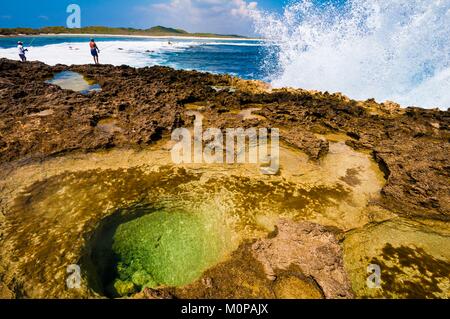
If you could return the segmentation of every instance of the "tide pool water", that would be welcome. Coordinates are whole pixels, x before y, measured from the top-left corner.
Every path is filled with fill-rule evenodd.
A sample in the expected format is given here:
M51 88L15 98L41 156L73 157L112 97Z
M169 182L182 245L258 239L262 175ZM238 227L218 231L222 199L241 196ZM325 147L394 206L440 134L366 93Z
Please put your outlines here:
M448 253L448 227L445 223L404 221L376 205L385 182L383 174L369 154L356 152L344 143L345 136L322 136L330 141L330 152L319 162L311 162L306 154L283 144L280 150L281 175L268 177L260 174L260 165L207 165L187 164L175 167L170 165L169 139L143 150L121 149L82 154L68 154L42 162L30 163L19 168L1 182L4 196L0 209L9 211L0 253L1 260L7 262L8 272L27 285L22 288L30 298L92 297L93 293L109 297L126 296L147 287L175 286L184 287L208 277L214 286L216 276L203 273L228 260L240 245L273 235L280 218L297 221L308 221L345 231L344 260L357 297L423 296L425 285L427 298L448 295ZM385 266L390 285L383 285L383 290L366 291L367 265L372 263ZM66 289L67 265L79 264L83 272L81 289ZM421 268L434 274L426 277L416 275Z
M161 286L180 286L188 284L199 278L204 271L222 259L229 250L232 242L230 231L222 226L222 221L218 218L219 214L213 211L204 212L166 211L154 212L119 226L114 236L113 250L118 259L117 270L119 278L115 280L114 287L117 294L122 296L132 292L140 291L144 287L155 288Z
M46 81L51 84L57 85L63 89L71 90L79 92L83 94L87 94L94 91L101 91L101 88L99 84L93 83L88 80L78 73L70 71L64 71L54 75L53 79Z

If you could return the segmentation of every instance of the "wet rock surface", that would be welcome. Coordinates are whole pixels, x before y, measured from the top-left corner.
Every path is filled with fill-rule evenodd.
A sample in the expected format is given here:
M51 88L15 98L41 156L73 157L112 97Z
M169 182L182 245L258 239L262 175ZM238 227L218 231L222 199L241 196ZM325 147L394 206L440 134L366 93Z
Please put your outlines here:
M183 287L145 287L135 298L266 298L437 297L448 296L449 255L443 252L448 247L450 214L450 113L446 111L412 108L402 109L394 103L379 104L372 100L361 102L351 100L342 95L298 90L271 90L263 83L239 80L231 77L159 67L136 69L125 66L50 66L40 63L22 63L0 59L0 246L0 297L10 298L31 297L102 297L101 289L93 289L89 282L95 280L95 270L88 268L81 291L68 291L65 287L66 264L78 263L88 257L96 227L119 208L129 207L142 201L157 202L162 198L180 202L193 197L199 202L220 200L235 205L226 209L241 237L235 250L191 284ZM157 144L169 139L173 128L192 126L193 119L188 110L202 112L204 127L229 128L242 127L280 128L282 142L287 144L282 152L281 175L269 178L257 177L258 168L216 168L207 173L204 167L168 168L167 147ZM85 95L46 83L55 73L72 70L99 84L103 90ZM370 262L379 264L387 270L383 291L366 289L367 266ZM378 170L385 176L383 182L377 181ZM417 268L423 270L422 278L418 278ZM405 288L398 283L406 281L410 284ZM425 292L418 289L420 285L428 287Z
M450 254L447 248L450 243L449 230L445 223L437 221L428 221L422 220L414 221L395 218L384 222L370 225L364 229L355 230L348 233L344 241L344 262L350 274L350 278L353 283L352 287L356 294L372 298L443 298L448 299L450 295ZM373 289L368 288L365 281L368 277L366 267L370 264L379 266L381 270L380 287Z
M313 160L318 160L328 153L329 149L329 142L325 139L320 139L312 133L295 127L287 131L283 132L282 136L285 141L303 151Z
M311 139L308 132L323 133L343 133L354 138L348 143L353 147L373 152L375 158L385 171L388 181L383 191L383 203L387 208L408 216L423 216L444 220L449 220L450 204L449 194L450 162L449 126L450 116L449 111L427 110L414 108L398 109L378 104L372 101L356 102L338 94L312 93L306 91L278 90L269 93L256 84L248 84L244 81L234 81L231 77L184 71L177 71L162 67L135 69L130 67L94 66L59 66L51 67L41 63L22 63L1 59L0 64L0 156L3 165L14 161L28 159L43 159L50 156L78 150L89 151L114 147L136 147L151 144L189 120L184 113L184 104L204 101L206 115L217 115L225 110L244 109L249 105L262 104L265 108L258 113L265 117L265 121L259 121L256 126L286 128L288 132L285 138L302 147L315 159L326 151L326 146L319 141ZM86 96L45 83L53 74L66 70L75 71L101 84L102 92ZM205 125L222 128L235 126L250 127L253 123L238 117L207 116ZM98 127L99 121L113 118L117 130L106 130ZM232 86L237 85L237 91L216 91L210 86ZM39 117L31 116L47 110L53 110L51 114Z
M351 286L344 269L342 251L335 234L331 231L322 226L311 223L295 223L283 220L277 224L275 233L273 238L266 239L257 241L253 246L253 253L256 257L264 266L265 272L269 278L277 278L274 269L287 269L292 265L298 266L305 275L311 278L316 282L323 292L326 298L348 298L352 297Z
M343 255L337 239L339 231L330 229L311 223L297 223L287 220L280 220L274 232L267 238L243 244L232 255L229 260L214 267L206 272L200 280L183 288L167 290L162 290L180 298L284 298L291 299L352 298L351 286L343 266Z

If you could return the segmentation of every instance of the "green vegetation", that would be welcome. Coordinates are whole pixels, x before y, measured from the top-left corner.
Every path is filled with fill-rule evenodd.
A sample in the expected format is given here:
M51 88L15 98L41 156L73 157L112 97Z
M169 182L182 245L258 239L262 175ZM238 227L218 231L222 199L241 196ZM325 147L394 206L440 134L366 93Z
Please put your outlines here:
M72 28L72 29L60 26L53 27L44 27L39 29L25 28L0 28L0 35L10 36L19 35L59 34L100 34L123 35L155 36L186 36L209 37L222 37L245 38L245 37L237 35L222 35L210 33L190 33L184 30L165 27L161 26L157 26L147 29L123 28L117 28L98 26L92 26L80 28Z
M155 288L161 286L182 286L192 282L201 276L203 272L223 258L229 243L227 232L224 227L217 227L220 223L209 214L199 213L191 213L179 211L159 211L139 218L123 224L118 227L114 236L112 249L118 260L116 271L118 276L113 284L116 294L120 296L128 295L146 287Z

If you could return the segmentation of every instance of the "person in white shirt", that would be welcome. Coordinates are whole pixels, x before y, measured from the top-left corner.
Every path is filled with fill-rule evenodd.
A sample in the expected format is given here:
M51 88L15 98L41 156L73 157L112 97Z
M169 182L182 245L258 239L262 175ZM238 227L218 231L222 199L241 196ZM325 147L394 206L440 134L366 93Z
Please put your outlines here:
M18 44L18 46L19 56L22 62L26 62L26 58L25 53L26 51L27 53L28 49L25 49L23 45L23 42L19 41Z

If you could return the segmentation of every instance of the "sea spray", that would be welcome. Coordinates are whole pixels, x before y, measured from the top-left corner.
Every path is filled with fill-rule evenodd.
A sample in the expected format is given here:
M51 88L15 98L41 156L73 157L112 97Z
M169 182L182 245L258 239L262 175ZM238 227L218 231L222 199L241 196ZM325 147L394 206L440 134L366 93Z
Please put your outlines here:
M405 106L438 107L446 110L450 105L450 42L448 36L450 32L450 0L362 0L332 1L323 4L310 0L290 2L281 15L256 11L252 13L255 23L256 31L269 41L274 44L266 59L265 68L269 69L270 79L274 87L295 87L335 92L342 92L355 99L375 98L380 101L392 100Z

